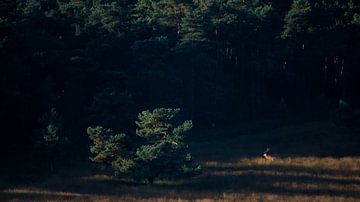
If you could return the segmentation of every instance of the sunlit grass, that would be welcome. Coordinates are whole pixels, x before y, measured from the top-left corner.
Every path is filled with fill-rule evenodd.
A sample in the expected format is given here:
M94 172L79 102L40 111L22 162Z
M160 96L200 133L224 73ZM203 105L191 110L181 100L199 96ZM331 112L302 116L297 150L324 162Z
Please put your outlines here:
M3 190L3 193L16 194L33 194L50 195L67 196L81 196L81 194L68 192L55 191L43 189L31 188L16 188L12 189L9 189Z
M166 180L157 180L154 185L147 185L141 182L135 182L131 180L120 180L110 176L91 171L88 167L78 168L69 168L62 170L56 175L44 181L21 186L9 187L0 191L0 201L144 201L198 201L202 202L211 201L360 201L360 156L316 156L316 151L307 155L285 155L278 150L273 153L277 158L273 161L267 161L260 156L262 149L267 142L249 143L254 140L270 140L275 137L277 141L293 130L308 134L315 135L319 133L327 135L337 133L333 126L328 123L308 125L295 127L276 129L277 133L270 136L266 133L258 133L252 137L248 136L235 137L230 140L225 138L220 141L204 141L192 143L194 157L200 160L204 171L200 176L190 179L174 181ZM323 143L333 149L335 144L346 144L348 136L344 135L337 142ZM252 156L241 155L248 148L252 148L254 152ZM297 148L289 148L288 152L292 149L300 150L306 141L302 141ZM272 145L276 148L283 148L282 142ZM296 145L295 143L285 139L291 146ZM318 141L324 141L317 135ZM350 143L349 150L353 149Z
M266 161L261 158L244 158L234 162L221 162L211 161L203 163L204 173L195 179L178 181L159 181L153 186L142 184L123 182L106 175L93 175L77 177L70 179L59 178L29 186L10 188L2 191L2 196L11 201L92 201L184 201L188 200L199 201L356 201L360 199L360 157L344 157L340 158L324 157L290 157L288 158L279 158L271 162Z

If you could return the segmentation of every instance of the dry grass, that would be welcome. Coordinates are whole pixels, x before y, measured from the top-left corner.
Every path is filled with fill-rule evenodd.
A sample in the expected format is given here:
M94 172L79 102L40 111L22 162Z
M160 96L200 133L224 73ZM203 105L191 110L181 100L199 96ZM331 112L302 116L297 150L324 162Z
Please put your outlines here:
M0 201L141 201L197 201L201 202L212 201L360 201L360 156L345 156L331 157L331 155L323 156L321 152L331 151L339 145L337 149L341 153L351 152L355 154L356 149L350 135L341 133L330 123L315 123L278 129L269 132L259 132L255 135L251 136L243 134L230 140L225 138L221 141L203 141L192 144L194 156L201 160L204 171L202 175L192 179L177 181L158 181L152 186L127 180L118 180L106 175L96 174L86 168L79 169L75 168L63 170L45 181L26 185L11 187L4 187L0 193ZM276 148L285 148L285 144L290 147L284 153L279 152L275 161L270 162L258 157L257 153L261 153L262 149L272 138L279 142L271 144ZM306 136L311 136L317 139L317 143L301 149L306 142ZM305 139L299 142L300 137L291 137L291 131L304 134ZM321 136L332 137L326 141ZM298 151L300 155L295 155L292 149ZM305 151L309 152L309 156L304 156ZM320 147L321 151L316 150L316 145ZM247 152L252 155L240 155ZM341 138L335 136L340 134ZM350 147L345 148L344 144Z

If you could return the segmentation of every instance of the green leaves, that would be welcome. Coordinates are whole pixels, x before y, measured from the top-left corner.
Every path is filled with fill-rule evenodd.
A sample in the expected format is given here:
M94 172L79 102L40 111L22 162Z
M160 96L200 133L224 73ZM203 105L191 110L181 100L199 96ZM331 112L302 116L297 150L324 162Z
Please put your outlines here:
M181 136L179 135L184 134L192 129L193 125L191 120L186 120L184 123L173 129L173 134L176 136Z
M51 108L50 110L41 117L39 121L40 123L42 128L40 132L42 137L41 142L46 145L51 145L58 144L60 139L60 131L62 123L62 119L61 118L56 111L55 108Z
M105 1L107 2L99 1L81 1L71 0L68 2L59 2L59 9L63 15L67 15L70 19L72 18L75 20L73 26L76 29L75 32L78 36L83 30L90 31L94 31L100 34L111 34L117 37L123 37L129 29L129 25L130 20L128 18L129 5L124 4L118 1Z
M173 120L180 111L180 109L158 108L151 111L147 110L139 113L136 123L138 127L136 131L137 137L132 137L130 141L125 141L128 136L124 134L115 134L109 129L105 129L100 126L94 128L90 127L86 129L93 144L89 149L95 156L90 158L93 162L100 163L104 165L111 165L116 176L130 176L136 179L147 179L151 184L155 178L175 178L183 176L188 176L199 172L200 167L192 160L191 156L187 151L187 147L183 141L184 133L188 132L192 127L192 122L189 120L175 127L175 121ZM139 141L140 144L136 145L133 141Z
M163 156L163 147L165 146L164 142L161 142L156 144L150 145L144 145L137 149L136 154L136 158L141 161L148 162L158 159L162 154Z
M360 25L360 14L359 13L355 13L357 14L354 14L352 22L353 24Z
M199 10L193 10L193 11L186 14L182 20L182 24L180 34L181 32L181 44L191 44L205 42L209 40L206 37L206 33L207 29L206 26L209 21L210 20L205 18L207 17Z
M134 24L141 26L148 26L155 30L160 28L160 26L166 27L171 29L177 33L180 29L181 25L181 21L185 14L190 12L190 7L184 3L180 3L176 1L172 0L162 0L158 1L154 0L139 0L135 5L133 10Z
M284 30L282 34L282 38L294 37L298 34L304 33L308 31L309 25L309 17L311 10L310 3L306 0L294 0L290 10L289 11L285 18L285 21Z
M136 126L137 124L138 128L136 131L136 134L142 137L163 137L169 135L169 132L172 130L173 126L170 122L174 117L178 112L179 114L180 109L174 109L158 108L160 109L155 109L151 112L148 110L141 112L138 117L139 121L136 121Z
M27 15L31 14L35 14L41 11L41 2L37 0L27 0L23 9L24 14L28 14Z
M125 11L117 2L113 2L111 3L99 4L94 4L92 8L90 9L90 13L88 19L87 26L91 26L100 27L110 33L114 33L118 36L122 36L124 33L128 25L125 23L127 23Z
M127 153L125 150L125 141L126 135L122 133L120 134L113 134L113 131L109 129L104 129L101 125L93 128L88 126L87 131L90 138L93 142L93 144L90 148L91 153L95 154L95 156L90 158L93 162L108 164L110 164L114 161L119 161L118 157L119 158L125 157Z
M144 145L137 149L136 154L136 158L139 165L146 165L147 171L145 172L141 172L143 178L147 178L150 182L152 178L170 178L183 176L186 172L195 171L198 165L194 163L190 155L187 151L187 147L183 141L184 134L192 128L192 121L188 120L177 126L176 127L174 119L181 109L159 108L152 111L147 110L140 113L138 117L139 121L136 122L138 128L136 132L139 136L144 138Z

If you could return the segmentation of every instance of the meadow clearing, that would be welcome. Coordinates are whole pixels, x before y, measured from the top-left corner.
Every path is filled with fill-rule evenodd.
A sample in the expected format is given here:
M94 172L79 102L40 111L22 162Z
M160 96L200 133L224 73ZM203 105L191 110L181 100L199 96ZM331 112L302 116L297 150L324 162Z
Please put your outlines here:
M202 165L203 173L197 177L180 181L158 180L152 185L124 179L117 179L92 169L89 162L78 161L61 169L54 174L42 180L25 183L0 183L0 201L144 201L286 201L360 201L360 159L358 145L359 138L355 135L353 130L337 126L331 121L319 121L283 125L269 122L242 125L233 129L223 130L215 128L201 130L205 135L189 137L190 147L193 155ZM271 148L271 152L277 158L273 161L267 161L261 157L262 150L268 146ZM221 134L226 131L226 135Z

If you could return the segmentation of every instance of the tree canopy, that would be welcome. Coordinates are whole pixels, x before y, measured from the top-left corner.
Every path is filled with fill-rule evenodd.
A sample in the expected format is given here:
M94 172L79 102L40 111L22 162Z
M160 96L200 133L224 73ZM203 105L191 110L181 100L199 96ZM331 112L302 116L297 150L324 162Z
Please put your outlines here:
M136 129L133 121L137 112L161 107L182 109L184 117L193 121L196 126L214 127L220 125L234 124L246 120L277 118L283 113L289 116L320 116L339 107L340 99L356 109L360 104L360 72L359 68L360 48L360 2L355 0L249 0L245 1L223 0L141 0L134 1L116 0L20 0L16 1L2 0L0 4L0 120L4 128L6 139L0 143L0 149L11 156L11 151L34 151L40 133L55 140L58 134L73 147L87 153L88 140L84 135L89 125L103 125L102 133L107 133L105 127L128 134ZM105 141L122 141L121 135ZM42 117L52 114L45 122Z

